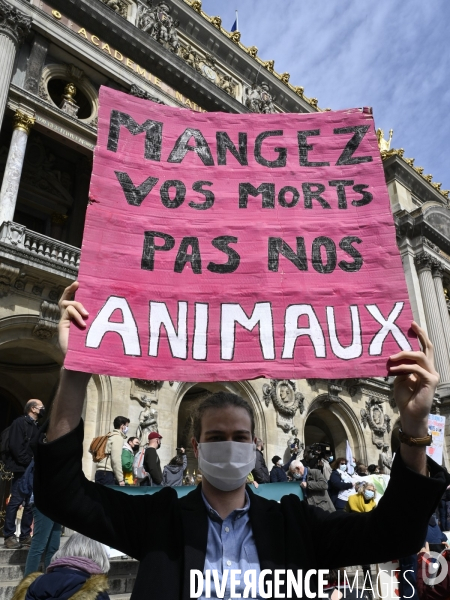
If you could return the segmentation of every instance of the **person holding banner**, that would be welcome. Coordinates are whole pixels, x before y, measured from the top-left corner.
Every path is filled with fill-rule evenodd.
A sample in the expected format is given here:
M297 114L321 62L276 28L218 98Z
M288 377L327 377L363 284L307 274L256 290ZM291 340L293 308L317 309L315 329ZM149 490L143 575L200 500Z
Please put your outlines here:
M378 563L396 556L404 556L420 550L430 517L450 481L443 469L426 456L427 422L439 376L434 367L433 348L424 330L413 322L412 328L420 340L422 351L402 351L390 357L390 373L395 374L394 395L402 423L401 448L396 454L388 487L376 510L365 513L326 512L301 501L296 495L285 495L279 503L256 496L244 483L254 465L256 454L255 422L252 408L239 396L222 392L210 396L199 407L192 445L203 475L202 482L194 491L179 500L173 488L164 488L153 495L133 496L88 481L82 472L83 426L81 418L89 374L62 369L59 386L44 439L39 443L36 456L35 499L40 511L55 520L141 561L132 598L147 598L150 592L154 597L170 600L191 598L191 574L217 570L220 579L228 577L228 568L249 571L270 590L279 570L307 573L317 575L317 569L330 569L348 565ZM78 286L75 282L64 291L60 303L59 343L63 352L67 351L70 323L83 329L89 316L86 309L73 298ZM403 502L405 489L415 489L415 503ZM243 577L235 592L243 593ZM361 539L371 541L361 546Z

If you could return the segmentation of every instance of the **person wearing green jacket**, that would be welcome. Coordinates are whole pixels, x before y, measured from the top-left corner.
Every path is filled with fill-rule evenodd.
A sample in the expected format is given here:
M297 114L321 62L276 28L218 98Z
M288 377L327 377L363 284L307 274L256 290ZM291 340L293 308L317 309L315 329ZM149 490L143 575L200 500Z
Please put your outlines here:
M125 485L134 485L133 465L135 454L139 449L139 438L135 437L130 437L123 445L121 461L122 459L122 466L123 474Z

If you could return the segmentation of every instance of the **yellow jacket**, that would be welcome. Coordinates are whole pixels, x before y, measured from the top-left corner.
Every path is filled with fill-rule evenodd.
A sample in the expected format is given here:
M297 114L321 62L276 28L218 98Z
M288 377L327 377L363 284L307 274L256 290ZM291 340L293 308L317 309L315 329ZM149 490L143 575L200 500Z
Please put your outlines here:
M346 509L347 512L369 512L375 508L376 504L374 499L372 499L367 502L366 503L363 494L354 494L349 497Z

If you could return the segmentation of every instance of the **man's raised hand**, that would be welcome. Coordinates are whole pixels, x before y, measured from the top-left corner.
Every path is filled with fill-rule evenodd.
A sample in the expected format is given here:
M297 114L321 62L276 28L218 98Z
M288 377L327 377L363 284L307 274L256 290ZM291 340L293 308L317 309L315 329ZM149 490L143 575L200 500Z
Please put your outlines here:
M64 356L66 355L68 346L70 322L74 322L79 328L84 329L86 328L86 324L85 320L89 314L80 302L74 300L75 293L79 286L78 281L75 281L65 289L60 299L59 304L61 315L58 327L59 344Z
M394 384L394 397L399 410L402 428L405 434L414 437L422 437L426 435L428 426L427 422L439 379L439 375L435 369L433 347L425 331L416 323L412 322L412 329L418 336L423 351L402 351L390 357L390 373L397 375Z

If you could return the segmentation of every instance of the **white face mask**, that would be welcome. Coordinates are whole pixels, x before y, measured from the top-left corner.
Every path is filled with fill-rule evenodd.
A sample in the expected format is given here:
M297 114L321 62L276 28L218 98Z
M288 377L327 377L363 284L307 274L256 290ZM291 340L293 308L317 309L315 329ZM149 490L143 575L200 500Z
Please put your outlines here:
M347 470L347 465L345 464L341 464L340 466L339 464L339 469L344 472Z
M252 443L245 443L230 441L220 442L198 443L198 466L206 480L215 487L223 491L231 491L236 489L246 482L248 474L252 471L255 466L256 456L256 446Z
M123 431L123 432L125 435L128 431L128 426L125 426L122 431Z
M277 466L278 466L282 467L283 465L282 461L281 460L277 462Z
M293 477L297 480L301 479L302 477L303 476L299 473L295 472L293 473Z

